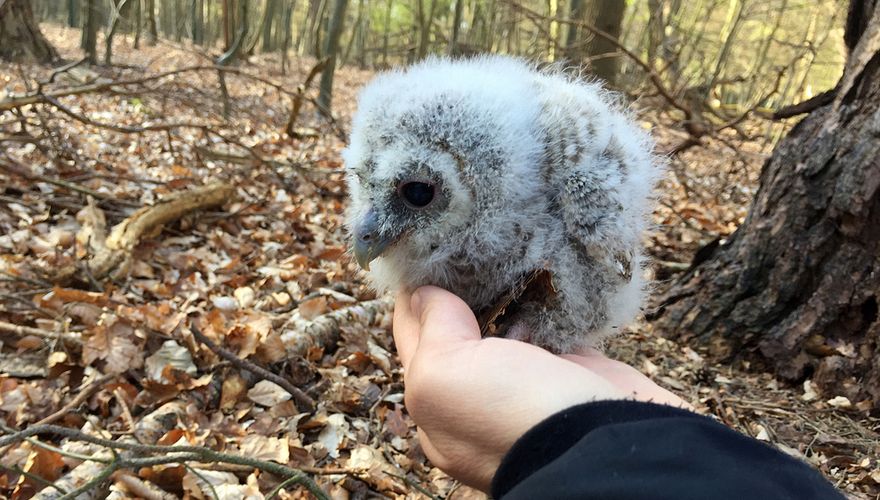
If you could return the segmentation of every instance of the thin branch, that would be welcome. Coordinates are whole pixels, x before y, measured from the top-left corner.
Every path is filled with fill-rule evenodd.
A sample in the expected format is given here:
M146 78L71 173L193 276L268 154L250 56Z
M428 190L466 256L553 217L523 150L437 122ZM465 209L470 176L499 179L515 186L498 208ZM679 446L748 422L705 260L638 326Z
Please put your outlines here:
M190 329L196 340L203 344L219 356L239 368L245 370L276 384L288 392L294 399L300 409L310 412L314 411L315 407L315 401L286 379L268 370L249 361L245 360L228 350L216 344L201 332L195 325L191 325Z
M99 122L76 112L65 106L52 96L46 96L45 101L66 115L85 124L124 133L142 133L152 131L167 131L179 128L191 128L204 129L213 125L187 122L167 123L148 125L133 126L121 125Z
M100 377L86 386L81 386L79 394L60 409L48 416L40 420L32 425L43 425L52 423L56 421L77 408L96 392L105 384L116 377L116 374L108 374Z
M47 487L50 487L62 494L66 494L67 490L39 476L24 470L17 466L9 467L0 463L0 469L21 475L35 482Z
M676 99L666 86L660 76L651 65L621 43L618 38L588 23L581 21L556 17L551 20L559 23L578 26L608 41L624 54L643 70L659 93L669 105L683 113L687 122L693 118L693 110ZM511 0L502 0L507 4L516 9L521 11L527 15L543 19L545 18L542 14Z
M113 201L123 205L132 206L139 206L138 204L124 200L118 200L107 194L98 192L63 180L49 177L31 172L28 168L16 162L7 156L0 158L0 169L31 181L43 182L61 187L68 190L106 201Z
M80 59L61 66L53 70L49 77L44 81L40 82L40 86L48 84L54 83L56 77L63 73L67 72L87 62L89 57L85 57Z
M68 493L60 497L58 500L74 500L81 495L95 488L107 479L114 472L118 469L118 465L116 461L114 461L100 472L99 474L75 490Z
M833 103L837 95L837 88L835 88L816 95L809 99L792 105L781 108L772 114L772 118L777 120L790 118L796 116L809 113L819 108Z
M190 461L208 463L213 462L242 465L274 474L286 479L296 477L295 483L301 484L320 500L330 499L319 486L301 470L295 469L278 463L237 455L219 452L200 446L176 446L152 445L110 440L90 435L78 430L55 425L34 425L0 437L0 447L19 442L31 437L44 434L54 434L71 440L87 442L115 450L126 450L141 454L165 454L161 456L126 458L118 457L114 460L117 468L147 467L161 464L186 462ZM101 460L95 457L85 457L89 460Z
M79 338L70 334L58 332L59 333L32 327L20 325L16 325L8 322L0 321L0 332L10 333L20 336L34 336L49 340L56 340L60 339L64 342L79 346L82 346L82 340Z

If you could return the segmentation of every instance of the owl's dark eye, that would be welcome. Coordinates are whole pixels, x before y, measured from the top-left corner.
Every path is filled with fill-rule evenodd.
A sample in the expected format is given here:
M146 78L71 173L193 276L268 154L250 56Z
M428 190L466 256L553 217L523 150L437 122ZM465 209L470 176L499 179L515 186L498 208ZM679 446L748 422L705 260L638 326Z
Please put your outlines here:
M419 209L427 206L433 201L435 194L435 185L422 182L404 182L399 185L398 190L398 194L409 207Z

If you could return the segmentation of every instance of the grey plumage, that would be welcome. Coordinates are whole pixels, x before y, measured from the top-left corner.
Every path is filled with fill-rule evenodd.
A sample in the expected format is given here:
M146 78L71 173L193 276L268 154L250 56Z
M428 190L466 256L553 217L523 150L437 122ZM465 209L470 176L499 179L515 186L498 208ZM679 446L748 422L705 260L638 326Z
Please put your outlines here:
M562 353L593 345L632 319L638 311L643 293L641 237L650 203L650 192L659 172L649 138L600 86L552 72L540 72L520 60L494 56L462 61L432 59L409 69L380 75L362 91L349 145L344 154L351 199L347 215L355 256L366 269L371 281L380 291L434 284L461 296L476 313L485 312L537 269L549 270L555 291L520 301L512 318L506 318L506 334Z

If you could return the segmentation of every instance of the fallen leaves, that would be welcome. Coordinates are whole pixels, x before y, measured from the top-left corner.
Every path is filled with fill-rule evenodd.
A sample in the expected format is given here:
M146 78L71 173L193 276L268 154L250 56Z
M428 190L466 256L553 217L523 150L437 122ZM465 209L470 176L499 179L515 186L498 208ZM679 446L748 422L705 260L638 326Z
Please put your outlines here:
M247 393L247 397L253 402L266 407L272 407L292 398L290 393L275 383L265 380L261 380L250 389Z
M422 498L417 486L440 498L485 498L482 494L460 485L427 462L403 402L402 374L390 334L391 302L367 289L347 254L342 220L344 185L338 153L342 145L331 132L290 141L282 135L290 102L276 92L230 74L227 79L232 98L232 118L216 131L240 144L189 129L163 134L119 134L45 116L49 128L67 147L51 158L32 143L12 146L8 153L41 175L70 182L101 195L92 205L80 194L50 183L0 175L0 293L4 294L0 315L5 324L37 329L2 333L0 355L19 358L29 353L41 354L42 372L31 378L0 375L0 416L6 425L24 428L73 402L77 404L57 422L111 438L133 436L141 443L200 446L309 470L326 491L344 497ZM833 479L876 490L877 451L867 444L874 421L856 421L859 401L847 407L836 396L770 384L773 378L730 367L707 366L698 352L652 336L647 326L619 340L632 351L619 355L666 385L690 395L703 411L812 461ZM710 141L706 149L692 148L665 182L655 220L666 228L651 235L650 249L655 258L668 264L657 273L680 272L694 250L711 238L728 235L742 219L764 155L759 145L747 144L735 155L724 145ZM114 282L80 274L80 280L59 286L46 283L47 271L80 262L95 252L100 228L117 227L137 210L220 175L235 188L219 207L155 225L133 244L127 274ZM173 495L194 498L262 498L280 484L275 475L240 466L224 468L217 464L167 464L121 473L110 479L110 493L119 497ZM90 94L65 98L65 104L109 123L159 122L195 114L221 122L222 104L216 94L216 73L165 79L136 96ZM199 56L169 45L132 52L121 41L115 56L138 67L94 68L95 78L134 76L195 64ZM0 453L0 465L21 467L51 481L80 463L24 443ZM285 388L231 363L192 337L193 326L220 347L306 391L318 403L314 413L301 413ZM339 72L335 105L343 124L350 114L354 94L370 74L343 67ZM0 474L0 494L25 496L43 487L4 470ZM77 402L79 382L115 373L120 375ZM271 57L255 57L249 63L255 72L277 78ZM324 133L323 123L302 113L299 124ZM96 453L95 449L56 439L63 450ZM295 89L310 64L282 80ZM78 52L74 45L60 38L56 42L72 59ZM281 496L306 499L307 492L295 485ZM27 73L37 77L50 69L28 66ZM17 92L21 81L6 82Z

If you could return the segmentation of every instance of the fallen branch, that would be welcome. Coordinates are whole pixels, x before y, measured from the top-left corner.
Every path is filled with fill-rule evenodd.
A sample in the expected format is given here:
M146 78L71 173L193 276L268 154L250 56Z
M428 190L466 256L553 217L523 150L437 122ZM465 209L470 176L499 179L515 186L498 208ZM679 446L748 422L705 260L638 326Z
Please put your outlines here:
M104 386L109 381L117 377L117 374L107 374L98 378L87 385L80 386L79 393L73 399L58 410L32 425L45 425L50 424L58 420L77 408L87 400L92 395Z
M127 205L132 203L124 200L115 200L108 194L95 191L73 183L59 179L33 173L30 169L6 156L0 159L0 169L17 176L32 181L43 182L98 199L108 201L114 201L120 204Z
M315 409L315 401L286 379L262 367L241 358L232 352L216 344L206 336L195 326L191 324L190 329L195 339L210 349L210 350L240 369L248 371L264 379L276 384L288 392L292 396L300 410L311 412Z
M382 324L390 323L390 315L393 310L393 297L384 297L335 310L311 320L307 320L301 317L297 309L284 325L281 337L289 356L305 356L311 348L329 349L335 346L339 339L341 327L358 326L366 328Z
M305 83L297 87L296 91L289 90L285 85L233 67L225 66L221 64L193 66L181 68L143 77L114 81L104 81L73 87L44 91L40 87L37 91L15 96L0 100L0 112L12 110L29 105L45 103L57 107L59 103L58 98L107 91L116 91L115 88L139 85L186 73L209 71L215 71L219 73L222 81L223 75L227 73L258 82L268 86L293 100L295 107L298 100L300 108L304 100L315 106L328 121L337 136L344 141L347 134L333 117L312 98L305 96L305 91L313 79L323 68L324 61L320 61L310 72ZM153 130L162 129L166 125L157 125ZM221 92L226 87L221 84ZM125 132L130 132L130 130L119 130Z
M80 337L68 333L54 332L38 328L20 325L16 325L8 322L0 321L0 332L8 333L23 337L26 336L34 336L49 340L60 340L63 342L78 346L82 345L82 341Z
M78 216L83 225L76 240L88 245L90 257L85 264L85 274L91 279L100 280L110 276L114 278L121 277L127 270L131 257L132 251L144 235L148 234L158 227L178 219L189 213L223 204L233 196L234 186L222 183L216 183L173 194L159 201L155 205L143 207L114 227L108 236L104 237L106 233L104 213L91 200ZM79 269L75 266L69 266L62 269L53 276L54 282L63 282L73 277Z
M26 428L0 437L0 447L20 442L32 437L46 434L59 436L75 441L90 443L109 450L121 450L132 452L134 456L116 455L112 458L101 456L88 457L90 461L108 464L99 475L107 474L102 480L115 470L122 469L133 469L171 463L199 462L204 463L222 463L243 465L270 473L286 480L290 480L290 484L300 484L316 497L322 500L329 498L317 484L302 471L277 463L234 454L218 452L206 447L189 445L181 446L176 445L170 446L143 444L119 440L115 441L94 436L79 430L53 425L39 425ZM97 487L99 483L93 480L88 483L90 487ZM76 494L83 493L77 489Z

